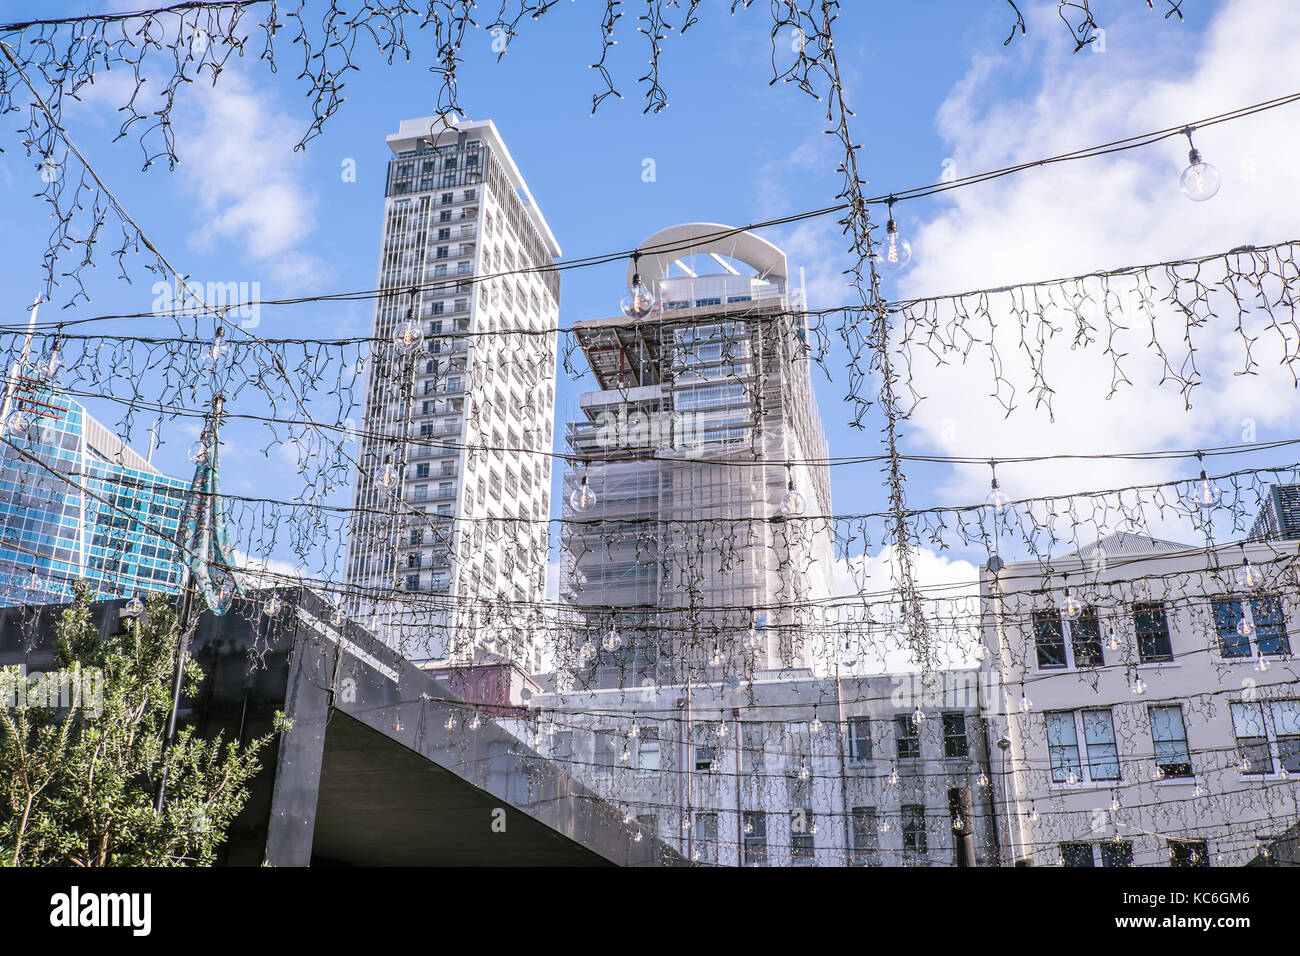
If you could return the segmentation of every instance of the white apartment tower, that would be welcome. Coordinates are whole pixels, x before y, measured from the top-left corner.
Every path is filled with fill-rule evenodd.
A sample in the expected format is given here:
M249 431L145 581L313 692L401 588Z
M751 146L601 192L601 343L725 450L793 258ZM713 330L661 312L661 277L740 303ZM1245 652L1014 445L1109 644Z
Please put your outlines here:
M656 297L653 309L641 317L616 317L575 323L574 331L599 387L581 396L579 413L566 434L572 458L565 482L562 596L570 619L558 652L560 669L573 672L576 686L601 687L690 682L748 682L764 672L807 669L829 632L818 616L832 592L833 539L826 441L810 382L806 318L801 289L789 287L786 254L757 235L710 223L689 223L662 230L644 241L628 271L629 286L637 275ZM574 491L588 499L575 506Z
M561 250L494 124L447 115L404 120L386 142L393 154L387 176L382 243L363 421L359 430L354 507L346 575L351 609L412 660L461 663L505 657L532 671L540 664L539 621L533 617L545 594L552 427L555 393L559 279L553 265Z

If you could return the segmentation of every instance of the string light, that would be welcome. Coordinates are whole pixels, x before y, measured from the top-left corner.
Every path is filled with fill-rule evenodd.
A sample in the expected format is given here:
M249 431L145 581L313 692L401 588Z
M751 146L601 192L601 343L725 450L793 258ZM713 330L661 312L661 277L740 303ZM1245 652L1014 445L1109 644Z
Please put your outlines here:
M628 288L628 294L621 300L620 307L624 315L630 318L639 319L643 318L650 314L655 304L655 297L651 290L643 283L638 267L640 253L634 253L632 257L633 267L633 276Z
M890 197L888 204L889 212L886 227L886 235L881 252L878 257L879 265L888 271L898 271L905 267L911 259L911 247L908 241L900 237L897 224L893 214L894 198Z
M1187 198L1199 202L1212 198L1218 193L1221 183L1221 175L1217 167L1204 161L1201 154L1192 141L1193 127L1189 126L1184 131L1190 147L1188 157L1189 164L1180 177L1180 189Z

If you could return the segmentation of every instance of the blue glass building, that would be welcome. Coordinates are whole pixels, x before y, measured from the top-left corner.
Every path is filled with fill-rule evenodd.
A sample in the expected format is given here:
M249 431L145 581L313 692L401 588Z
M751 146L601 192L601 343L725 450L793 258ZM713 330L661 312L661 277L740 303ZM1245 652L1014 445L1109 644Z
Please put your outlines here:
M180 592L183 565L176 544L189 482L160 473L73 400L26 376L11 376L4 404L5 434L0 446L0 600L4 605L53 603L69 596L78 580L90 584L97 599L105 599L152 591Z

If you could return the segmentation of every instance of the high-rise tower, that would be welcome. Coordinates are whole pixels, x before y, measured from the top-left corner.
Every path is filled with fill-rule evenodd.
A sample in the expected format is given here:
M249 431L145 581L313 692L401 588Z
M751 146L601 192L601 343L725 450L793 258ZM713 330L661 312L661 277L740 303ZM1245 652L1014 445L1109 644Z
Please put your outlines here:
M575 333L600 388L580 396L580 416L566 434L574 462L565 475L564 588L572 646L558 649L582 684L608 686L751 679L756 673L808 667L824 632L818 629L819 608L832 593L833 544L826 442L810 383L806 318L801 290L789 288L786 254L762 238L717 224L693 223L668 228L644 240L628 275L630 285L637 273L656 298L654 308L640 318L623 316L575 323Z
M545 594L559 281L554 265L560 249L494 124L448 116L404 120L387 141L394 158L389 162L374 330L376 342L369 366L347 570L350 606L411 659L465 662L496 656L533 669L540 663L535 614Z

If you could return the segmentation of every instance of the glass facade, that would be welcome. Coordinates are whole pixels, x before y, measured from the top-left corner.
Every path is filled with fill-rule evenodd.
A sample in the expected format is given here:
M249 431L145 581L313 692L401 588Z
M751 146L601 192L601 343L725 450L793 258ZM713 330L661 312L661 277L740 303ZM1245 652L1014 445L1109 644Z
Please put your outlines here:
M74 401L47 390L39 396L20 379L10 406L21 411L30 421L0 446L0 598L5 605L53 603L70 595L77 581L89 582L98 600L150 591L179 592L182 566L176 544L188 483L156 471Z

